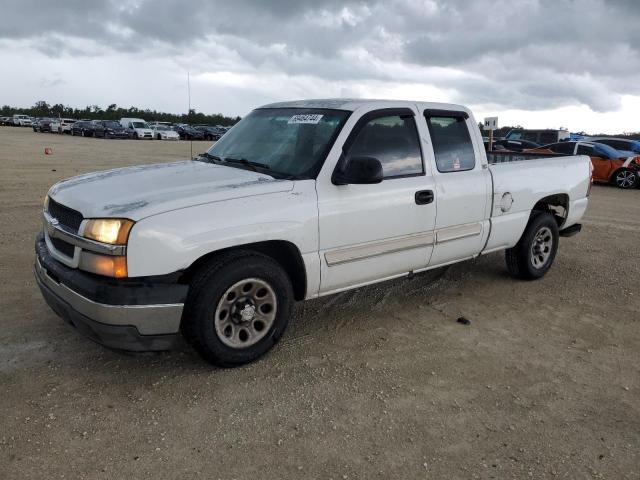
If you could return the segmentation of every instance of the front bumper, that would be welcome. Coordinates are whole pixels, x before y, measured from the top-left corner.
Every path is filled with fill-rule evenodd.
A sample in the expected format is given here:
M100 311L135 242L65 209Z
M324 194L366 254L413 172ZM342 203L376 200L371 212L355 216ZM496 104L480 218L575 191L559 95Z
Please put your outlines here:
M44 298L53 311L87 337L110 348L131 351L150 351L172 349L179 341L180 321L188 287L171 281L173 279L155 277L117 280L91 274L67 267L51 257L41 234L36 241L35 277Z
M126 139L130 137L126 131L117 131L115 132L105 132L104 135L106 138L121 139Z

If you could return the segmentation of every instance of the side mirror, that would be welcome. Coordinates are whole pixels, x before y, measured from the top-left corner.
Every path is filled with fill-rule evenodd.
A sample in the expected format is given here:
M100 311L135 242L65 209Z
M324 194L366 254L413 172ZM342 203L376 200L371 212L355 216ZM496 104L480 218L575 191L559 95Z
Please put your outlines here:
M383 169L381 163L378 159L371 157L363 157L352 157L347 160L346 166L340 172L340 166L335 170L332 176L332 183L336 185L359 184L376 184L382 182L383 178Z

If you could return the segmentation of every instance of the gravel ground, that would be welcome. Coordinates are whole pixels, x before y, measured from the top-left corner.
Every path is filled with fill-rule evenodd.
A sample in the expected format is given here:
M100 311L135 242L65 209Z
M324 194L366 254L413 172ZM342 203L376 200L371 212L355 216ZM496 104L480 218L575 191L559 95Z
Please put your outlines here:
M215 479L528 478L640 479L640 191L622 191L608 186L594 186L582 234L562 241L555 265L544 279L534 282L513 281L506 273L502 254L494 254L438 271L301 304L281 343L261 361L233 370L217 370L202 362L187 346L170 353L130 356L111 352L79 336L51 312L38 293L32 272L34 238L40 227L40 209L44 193L54 181L80 173L117 166L189 158L189 143L100 140L35 133L28 129L0 127L0 280L0 479L61 478L86 479L199 478ZM194 142L194 152L205 151L206 142ZM460 315L470 319L470 326L455 322ZM51 157L43 154L45 146L54 149Z

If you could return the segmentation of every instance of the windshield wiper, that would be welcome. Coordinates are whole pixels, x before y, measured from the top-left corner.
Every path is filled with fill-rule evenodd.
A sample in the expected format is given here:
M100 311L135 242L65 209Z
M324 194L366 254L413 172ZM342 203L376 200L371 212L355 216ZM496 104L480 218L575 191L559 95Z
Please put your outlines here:
M266 164L252 161L242 158L239 159L230 157L222 157L211 154L209 152L205 152L198 155L200 156L214 161L213 162L217 164L223 164L228 163L241 165L247 167L253 171L258 172L260 171L257 169L267 170L271 170L270 166ZM275 178L290 179L294 179L295 176L278 173L268 173Z
M223 161L228 163L232 163L244 165L250 167L253 171L257 171L258 168L266 170L270 170L270 166L266 164L261 163L252 161L242 158L238 159L229 157L225 157Z
M200 157L204 157L208 159L213 160L217 162L223 162L223 160L222 158L215 155L213 155L207 152L206 152L199 154Z

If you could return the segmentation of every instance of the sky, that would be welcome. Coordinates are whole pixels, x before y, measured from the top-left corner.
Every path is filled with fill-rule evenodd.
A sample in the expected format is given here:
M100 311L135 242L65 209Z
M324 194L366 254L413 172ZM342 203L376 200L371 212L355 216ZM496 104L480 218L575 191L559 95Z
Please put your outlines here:
M64 0L58 1L0 0L0 105L29 106L39 100L79 107L96 104L104 107L113 103L178 113L188 109L187 71L190 75L192 108L202 112L241 116L263 103L308 98L356 97L451 102L469 106L479 121L486 116L498 116L500 125L520 125L530 128L568 128L572 131L611 133L640 131L640 0L391 0L369 1L308 0L198 0L180 1L158 0Z

